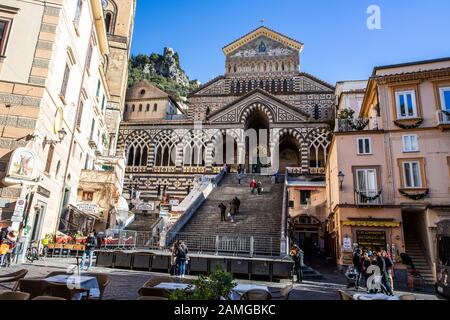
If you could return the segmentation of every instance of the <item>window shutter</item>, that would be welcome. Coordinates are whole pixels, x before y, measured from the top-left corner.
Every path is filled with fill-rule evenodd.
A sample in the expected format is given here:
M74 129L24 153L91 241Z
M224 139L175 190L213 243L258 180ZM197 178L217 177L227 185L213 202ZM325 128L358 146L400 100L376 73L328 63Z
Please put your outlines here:
M46 173L49 173L51 169L51 166L53 158L54 152L54 146L52 145L50 145L48 153L46 165L45 170Z

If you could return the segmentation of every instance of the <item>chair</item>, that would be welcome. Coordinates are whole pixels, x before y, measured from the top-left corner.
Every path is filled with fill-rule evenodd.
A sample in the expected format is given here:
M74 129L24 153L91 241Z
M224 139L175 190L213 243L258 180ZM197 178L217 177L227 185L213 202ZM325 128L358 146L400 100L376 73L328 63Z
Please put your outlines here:
M338 291L340 296L341 300L353 300L353 297L344 291L342 290L340 290Z
M15 292L11 291L8 291L1 294L0 295L0 301L13 300L29 300L30 298L30 294L28 293L16 291Z
M106 289L106 288L110 283L109 275L105 273L86 273L82 275L93 277L95 277L96 278L99 286L100 296L99 295L99 300L103 300L104 293Z
M61 283L49 283L49 292L51 296L63 298L67 300L73 300L74 296L78 294L89 293L89 289L77 289L73 288L73 289L68 287L67 284Z
M242 295L241 300L251 300L255 301L266 300L270 300L273 298L272 297L271 293L265 290L255 289L254 290L250 290L246 292Z
M284 288L280 290L281 295L284 299L285 300L289 300L290 296L291 292L292 294L293 288L293 284L291 284L289 285Z
M401 300L416 300L416 296L413 294L406 294L401 296L398 298Z
M141 287L138 292L140 296L146 296L159 297L168 298L170 293L168 290L160 288L146 287Z
M21 292L25 292L30 294L30 299L32 299L36 297L41 296L46 294L48 290L48 282L42 279L23 279L21 280L20 280L18 285L19 289Z
M156 276L158 277L153 277L146 282L143 286L144 287L154 287L161 283L167 282L166 283L176 282L174 277L162 276ZM176 279L179 280L181 279Z
M49 300L60 301L66 301L66 299L58 297L50 296L39 296L31 300L35 300L39 301L38 300L42 301L46 300L51 301Z
M18 286L18 281L24 278L28 272L28 270L24 269L8 274L2 275L0 275L0 286L13 291L16 291ZM3 285L3 283L14 283L15 281L15 283L12 288L8 287L8 286Z
M136 299L138 300L166 300L166 301L170 299L164 297L150 296L141 296Z

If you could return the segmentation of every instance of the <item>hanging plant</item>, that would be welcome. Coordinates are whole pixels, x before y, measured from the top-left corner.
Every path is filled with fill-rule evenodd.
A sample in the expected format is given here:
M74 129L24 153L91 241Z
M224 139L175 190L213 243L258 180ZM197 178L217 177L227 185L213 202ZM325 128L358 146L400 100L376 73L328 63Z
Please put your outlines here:
M364 202L369 201L374 201L381 197L382 191L381 189L376 195L372 196L367 196L362 192L358 190L355 190L356 193L360 196L362 201Z
M399 190L400 194L413 200L421 200L425 198L429 193L429 192L428 188L426 191L422 193L418 193L410 194L402 190Z
M394 124L399 127L403 129L413 129L417 128L423 123L423 119L421 119L412 124L403 124L398 121L394 121Z

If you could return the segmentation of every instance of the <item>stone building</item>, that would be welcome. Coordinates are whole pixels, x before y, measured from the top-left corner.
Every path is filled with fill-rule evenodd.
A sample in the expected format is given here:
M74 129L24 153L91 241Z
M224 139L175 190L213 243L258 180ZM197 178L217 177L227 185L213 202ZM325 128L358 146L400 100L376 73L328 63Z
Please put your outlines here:
M117 88L120 77L111 76L114 80L108 81L109 64L114 62L126 80L127 59L110 59L111 46L109 42L101 0L63 1L59 0L41 1L3 0L0 6L0 24L3 30L0 42L0 116L3 120L0 140L1 208L1 223L22 231L23 241L42 239L44 235L58 230L79 229L72 224L74 215L82 219L75 219L87 227L86 221L95 222L104 218L96 214L89 215L78 209L78 189L83 179L83 170L102 171L112 166L119 170L118 160L110 161L116 150L109 119L117 117L114 123L118 124L121 118L121 111L111 116L108 110L109 101L124 101L124 90ZM129 36L132 29L132 9L128 9L128 20ZM123 0L124 7L134 8L135 1Z
M283 173L288 166L294 173L304 176L317 175L323 177L329 142L328 122L333 119L334 87L305 72L300 71L300 55L304 44L264 27L260 27L223 48L225 56L225 73L202 86L188 97L188 112L187 119L143 121L131 117L122 123L120 129L118 148L130 155L130 150L148 150L142 161L128 163L125 183L128 188L136 188L144 201L153 201L164 194L174 197L184 198L191 191L196 175L213 175L221 170L225 162L235 171L239 165L249 173L273 174L278 170ZM267 140L258 135L252 144L247 132L252 129L267 135Z

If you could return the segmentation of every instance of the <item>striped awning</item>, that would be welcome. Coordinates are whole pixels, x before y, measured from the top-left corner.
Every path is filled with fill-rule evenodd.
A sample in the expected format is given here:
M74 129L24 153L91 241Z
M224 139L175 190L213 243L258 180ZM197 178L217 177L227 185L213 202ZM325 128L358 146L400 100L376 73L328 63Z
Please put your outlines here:
M343 225L345 226L360 227L382 227L395 228L400 227L400 223L399 222L385 221L343 221Z

